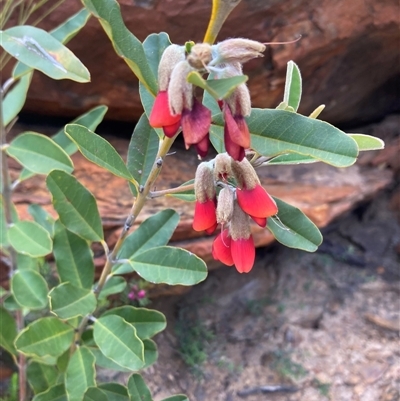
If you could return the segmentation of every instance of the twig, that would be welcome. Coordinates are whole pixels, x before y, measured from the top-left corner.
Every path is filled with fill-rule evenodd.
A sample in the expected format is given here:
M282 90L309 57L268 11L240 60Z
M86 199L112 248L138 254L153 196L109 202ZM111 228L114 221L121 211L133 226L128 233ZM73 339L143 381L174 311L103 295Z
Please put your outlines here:
M256 394L276 393L279 392L290 392L288 393L296 392L299 390L297 387L285 385L267 385L263 386L253 387L248 389L242 390L237 392L237 395L241 397L245 397Z

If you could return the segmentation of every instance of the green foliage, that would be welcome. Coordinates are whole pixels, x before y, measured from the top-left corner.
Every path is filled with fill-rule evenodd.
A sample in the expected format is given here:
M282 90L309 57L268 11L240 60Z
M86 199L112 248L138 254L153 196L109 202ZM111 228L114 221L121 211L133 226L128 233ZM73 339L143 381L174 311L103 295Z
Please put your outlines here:
M149 198L164 195L174 196L184 201L195 201L193 179L176 188L159 192L153 188L174 139L164 138L163 130L151 128L149 119L157 92L159 63L164 51L172 43L166 33L151 34L142 43L124 24L119 3L115 0L83 0L85 7L49 33L32 26L16 26L0 31L2 49L17 60L11 79L3 85L3 100L0 104L2 157L11 157L23 167L15 183L3 165L0 204L0 247L5 260L10 266L10 291L0 289L3 304L0 310L0 346L26 369L28 382L36 401L152 401L152 395L138 371L155 363L158 357L157 344L151 339L166 327L166 318L155 310L130 306L110 307L119 293L128 300L129 291L146 291L140 301L148 300L147 286L132 284L132 280L171 285L195 285L207 277L205 262L187 250L167 245L179 223L179 214L171 209L162 210L144 221L137 219ZM95 133L107 110L107 106L97 106L78 117L50 137L34 132L23 132L7 143L7 136L25 102L33 73L38 70L54 79L71 79L81 83L90 81L90 73L77 57L65 46L82 28L93 14L104 29L118 55L125 61L139 80L139 90L144 112L135 128L129 145L126 162L109 142ZM254 158L261 166L324 162L340 168L355 163L359 151L382 149L385 144L379 139L364 134L347 134L317 118L324 107L319 107L308 117L297 114L302 92L301 74L297 65L292 60L288 64L283 101L273 110L255 108L247 119ZM78 150L87 159L129 183L133 194L132 207L114 249L108 249L96 200L91 192L72 174L74 167L70 156ZM278 214L268 219L267 229L284 245L312 252L321 244L322 237L317 227L298 209L276 198ZM228 98L249 77L242 75L217 80L207 68L189 73L186 80L204 91L203 102L212 112L210 138L218 153L224 152L224 120L217 100ZM201 321L183 311L176 326L183 360L194 370L207 359L207 345L214 335ZM45 175L47 188L51 196L54 213L34 203L27 210L34 221L20 220L10 194L18 184L37 174ZM302 366L291 362L289 355L276 355L275 369L284 376L300 378L307 373ZM99 367L130 373L127 386L115 383L96 384L96 372ZM94 252L99 252L94 242L100 242L105 252L105 261L99 280L95 282ZM162 401L189 401L185 395L174 395ZM55 271L45 259L51 252L54 257ZM142 278L126 279L120 275L133 272ZM189 53L195 42L186 42L185 49ZM16 385L10 399L18 399ZM130 226L140 223L130 235ZM253 306L260 313L264 308Z
M3 49L18 60L32 68L36 69L54 79L70 79L79 82L87 82L91 79L89 72L76 56L59 41L44 30L31 26L16 26L0 32L0 42Z

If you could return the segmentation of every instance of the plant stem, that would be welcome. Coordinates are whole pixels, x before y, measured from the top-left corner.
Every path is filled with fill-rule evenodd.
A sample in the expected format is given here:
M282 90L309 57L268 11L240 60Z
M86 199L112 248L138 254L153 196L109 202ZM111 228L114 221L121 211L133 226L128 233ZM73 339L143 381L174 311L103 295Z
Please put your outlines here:
M163 141L161 142L157 156L145 185L139 189L139 192L124 225L124 226L114 247L111 253L108 254L106 262L97 285L94 291L94 293L97 299L107 280L116 261L118 253L130 229L144 206L150 192L150 189L153 185L162 167L164 159L171 147L176 137L171 138L165 137ZM76 348L76 344L78 344L87 324L90 320L90 316L85 316L76 331L74 344L71 347L71 353Z
M163 196L171 194L176 194L195 189L194 188L194 184L189 184L187 185L181 186L174 188L164 190L156 191L151 191L149 194L149 198L152 199Z
M239 4L241 0L213 0L212 12L208 27L203 41L210 44L213 44L223 24L233 9Z

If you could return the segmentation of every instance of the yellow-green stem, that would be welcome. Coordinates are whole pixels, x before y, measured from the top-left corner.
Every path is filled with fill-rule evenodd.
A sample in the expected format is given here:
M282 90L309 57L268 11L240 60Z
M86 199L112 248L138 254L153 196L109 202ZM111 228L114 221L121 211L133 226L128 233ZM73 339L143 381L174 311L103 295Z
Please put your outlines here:
M233 9L239 4L241 0L213 0L212 12L211 16L205 36L203 41L210 44L214 43L218 34L221 29L223 24Z
M184 185L174 188L172 188L164 190L150 192L149 197L151 199L152 199L163 196L173 194L178 194L187 191L189 191L194 189L194 184L187 184L189 185Z

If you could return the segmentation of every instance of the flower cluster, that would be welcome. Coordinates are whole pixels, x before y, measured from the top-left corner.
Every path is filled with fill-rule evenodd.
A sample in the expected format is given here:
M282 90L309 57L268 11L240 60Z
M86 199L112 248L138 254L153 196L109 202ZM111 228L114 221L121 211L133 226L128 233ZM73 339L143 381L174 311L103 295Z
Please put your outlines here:
M235 265L240 273L249 272L254 264L255 254L255 248L250 228L250 219L254 220L260 227L265 227L267 223L267 218L277 214L278 210L274 200L261 185L258 176L249 161L245 158L241 161L234 160L227 153L216 155L214 162L203 162L198 167L195 178L195 194L196 200L193 227L196 231L214 232L218 224L221 224L222 231L214 240L212 252L214 258L229 266ZM236 183L236 187L230 184L229 180L233 179ZM217 185L222 187L218 195L216 189Z
M181 126L186 147L195 145L198 153L202 158L207 154L209 146L209 131L211 123L211 111L195 98L193 85L187 81L188 73L196 71L201 73L210 72L215 79L227 78L242 75L242 64L253 58L260 57L265 49L265 44L246 39L228 39L215 45L204 43L196 44L191 47L190 53L186 55L186 47L173 44L168 46L161 57L158 72L159 91L149 118L150 125L155 128L163 128L164 134L168 137L175 137ZM224 134L225 149L233 159L240 161L245 157L245 149L250 148L250 136L245 117L250 115L251 109L250 95L247 87L244 83L239 85L224 99L218 100L225 119Z

